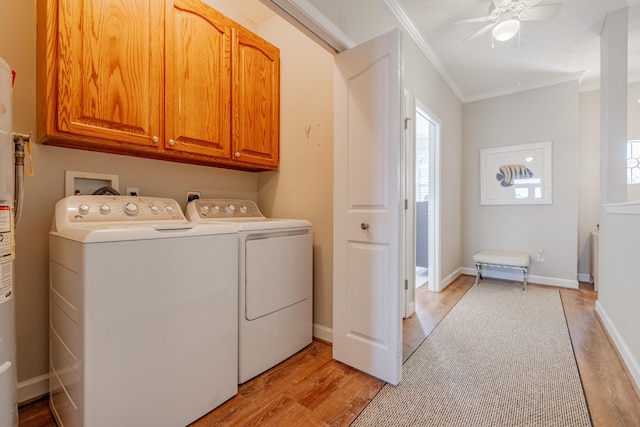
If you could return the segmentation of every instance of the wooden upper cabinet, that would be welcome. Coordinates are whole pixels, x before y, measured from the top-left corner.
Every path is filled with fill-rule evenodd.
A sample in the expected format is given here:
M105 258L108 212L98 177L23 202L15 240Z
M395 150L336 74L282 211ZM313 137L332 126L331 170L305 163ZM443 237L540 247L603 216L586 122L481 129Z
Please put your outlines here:
M234 30L233 51L233 90L232 150L236 160L269 167L277 167L279 160L279 131L280 69L279 49L242 27Z
M174 0L173 4L167 1L166 65L165 149L227 159L231 157L231 21L217 12L199 1L187 0Z
M113 153L253 171L278 169L279 154L279 50L199 0L38 0L37 98L38 134L42 143Z
M47 65L53 68L57 65L57 111L56 130L79 136L100 138L123 143L150 146L157 145L162 132L163 106L163 9L159 6L164 2L156 0L116 0L64 1L57 1L58 9L57 55L48 59L57 63Z

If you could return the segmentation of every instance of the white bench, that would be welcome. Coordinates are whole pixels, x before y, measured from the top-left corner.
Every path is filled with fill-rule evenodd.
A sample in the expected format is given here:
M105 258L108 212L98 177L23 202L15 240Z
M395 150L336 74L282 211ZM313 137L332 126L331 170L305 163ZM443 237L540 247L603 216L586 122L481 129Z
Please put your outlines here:
M526 292L528 279L528 269L530 260L528 254L520 252L498 251L483 250L477 253L473 256L473 260L476 266L477 271L474 286L478 285L479 281L482 277L483 268L486 266L516 269L522 270L523 274L523 292Z

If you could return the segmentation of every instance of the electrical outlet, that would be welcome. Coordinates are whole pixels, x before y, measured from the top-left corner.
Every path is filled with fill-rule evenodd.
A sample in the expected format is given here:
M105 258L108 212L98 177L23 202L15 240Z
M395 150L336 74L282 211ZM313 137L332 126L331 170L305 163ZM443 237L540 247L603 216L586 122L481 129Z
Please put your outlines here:
M126 195L129 196L138 196L140 195L139 188L129 187L127 187L126 190Z
M540 249L537 253L537 262L544 262L544 258L545 254L543 249Z
M187 203L188 203L194 200L200 199L200 195L201 195L200 191L187 191Z

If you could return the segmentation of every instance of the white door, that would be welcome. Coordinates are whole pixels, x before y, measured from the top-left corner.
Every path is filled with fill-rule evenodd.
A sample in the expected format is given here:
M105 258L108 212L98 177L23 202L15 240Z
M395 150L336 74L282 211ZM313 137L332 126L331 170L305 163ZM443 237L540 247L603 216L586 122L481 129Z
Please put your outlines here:
M334 151L334 267L333 316L333 358L395 385L401 381L402 348L400 244L401 206L400 180L401 122L401 102L400 33L396 30L337 55L335 60L334 123L335 128Z

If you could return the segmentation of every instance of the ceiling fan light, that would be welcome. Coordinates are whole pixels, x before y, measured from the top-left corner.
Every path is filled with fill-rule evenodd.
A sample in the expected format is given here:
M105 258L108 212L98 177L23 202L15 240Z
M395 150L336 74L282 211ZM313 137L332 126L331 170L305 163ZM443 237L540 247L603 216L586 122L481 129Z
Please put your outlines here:
M516 19L509 19L498 23L495 25L492 31L493 36L496 40L501 41L505 41L509 40L515 36L518 32L520 27L520 21Z

